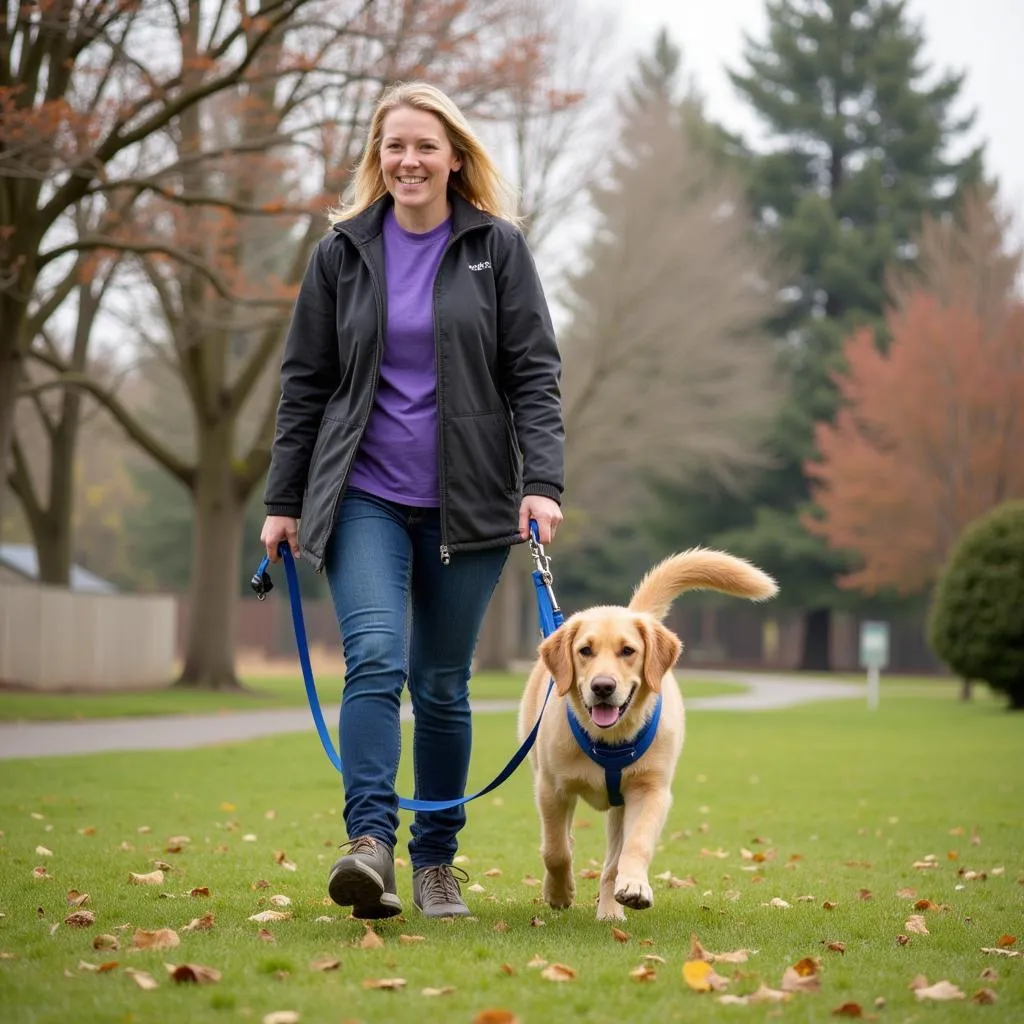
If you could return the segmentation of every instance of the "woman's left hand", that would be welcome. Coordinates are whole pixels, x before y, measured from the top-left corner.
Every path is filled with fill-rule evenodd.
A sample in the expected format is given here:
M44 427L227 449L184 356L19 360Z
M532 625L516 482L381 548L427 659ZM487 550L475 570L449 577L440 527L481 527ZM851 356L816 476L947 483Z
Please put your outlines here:
M545 545L553 541L557 527L563 521L563 515L559 504L550 498L538 495L526 495L521 502L519 516L519 525L520 535L525 539L529 539L529 519L534 519L538 526L539 542Z

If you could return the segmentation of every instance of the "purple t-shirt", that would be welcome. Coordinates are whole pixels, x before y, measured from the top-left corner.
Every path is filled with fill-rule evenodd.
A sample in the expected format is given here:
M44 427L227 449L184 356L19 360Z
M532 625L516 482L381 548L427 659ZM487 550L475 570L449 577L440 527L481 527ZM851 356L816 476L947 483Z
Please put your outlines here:
M390 209L384 217L383 234L388 315L379 382L374 405L349 476L349 485L397 503L421 507L436 507L440 504L439 483L435 345L433 319L433 287L439 263L451 233L451 218L429 232L417 234L401 228Z

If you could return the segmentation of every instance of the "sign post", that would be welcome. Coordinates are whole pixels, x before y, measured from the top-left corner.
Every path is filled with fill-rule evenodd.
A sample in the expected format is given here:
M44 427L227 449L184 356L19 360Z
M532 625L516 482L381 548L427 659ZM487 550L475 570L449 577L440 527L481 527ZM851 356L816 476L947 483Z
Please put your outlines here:
M881 669L887 667L889 660L889 626L888 622L870 621L863 621L860 626L859 649L861 667L867 669L868 679L868 705L871 710L877 709L879 701L879 674Z

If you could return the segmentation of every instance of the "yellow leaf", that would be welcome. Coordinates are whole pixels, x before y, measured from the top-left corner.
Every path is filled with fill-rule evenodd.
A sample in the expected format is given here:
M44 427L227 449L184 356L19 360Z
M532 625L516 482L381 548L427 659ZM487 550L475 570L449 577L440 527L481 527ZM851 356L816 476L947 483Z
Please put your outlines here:
M711 991L710 975L714 972L710 962L702 960L689 960L684 962L682 970L683 979L690 988L699 992Z
M572 968L566 965L558 963L553 963L541 970L541 977L553 982L564 982L576 980L576 971Z
M162 885L164 882L164 872L161 870L155 870L148 873L129 873L129 882L133 884L146 885Z

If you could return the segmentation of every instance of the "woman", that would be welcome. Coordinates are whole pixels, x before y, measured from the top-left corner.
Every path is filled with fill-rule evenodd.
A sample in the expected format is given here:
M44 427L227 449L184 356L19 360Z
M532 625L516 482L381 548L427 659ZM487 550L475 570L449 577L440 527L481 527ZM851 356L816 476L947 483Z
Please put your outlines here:
M414 713L415 797L434 801L464 795L472 744L468 681L478 630L512 544L527 538L529 518L537 521L541 543L550 543L561 520L564 435L559 396L560 360L542 287L523 235L515 225L509 188L453 101L433 86L414 82L390 88L375 110L349 204L311 256L286 340L262 540L272 561L282 540L327 575L343 641L346 670L340 724L348 849L329 872L329 896L359 918L384 918L402 912L393 870L399 806L394 786L400 755L400 696L407 679ZM466 813L461 809L415 814L409 844L415 904L428 918L468 914L452 865Z

